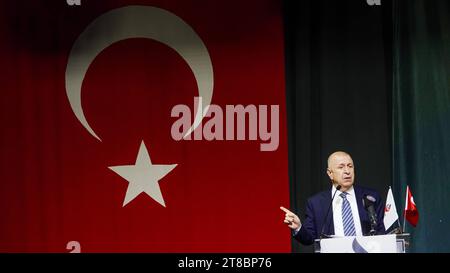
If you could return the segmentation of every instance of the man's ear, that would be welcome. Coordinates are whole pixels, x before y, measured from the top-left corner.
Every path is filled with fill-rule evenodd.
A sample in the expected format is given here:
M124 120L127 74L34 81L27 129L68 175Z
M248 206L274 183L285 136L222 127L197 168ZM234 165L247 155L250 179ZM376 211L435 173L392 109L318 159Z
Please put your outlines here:
M333 181L333 176L332 172L328 167L327 169L327 173L331 181L332 179Z

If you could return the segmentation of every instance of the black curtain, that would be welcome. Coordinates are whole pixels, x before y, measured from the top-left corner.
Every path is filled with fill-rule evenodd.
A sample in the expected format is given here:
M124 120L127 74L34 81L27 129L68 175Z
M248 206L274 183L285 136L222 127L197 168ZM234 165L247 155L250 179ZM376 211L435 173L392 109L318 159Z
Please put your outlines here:
M391 162L391 100L392 10L389 5L371 6L365 1L346 0L348 1L309 0L305 1L284 1L287 100L290 190L291 194L291 209L298 213L303 220L307 198L320 191L329 189L331 185L326 173L326 161L329 154L340 149L351 154L355 164L355 183L376 189L385 198L391 179L392 171ZM293 252L311 252L313 247L305 247L293 240Z

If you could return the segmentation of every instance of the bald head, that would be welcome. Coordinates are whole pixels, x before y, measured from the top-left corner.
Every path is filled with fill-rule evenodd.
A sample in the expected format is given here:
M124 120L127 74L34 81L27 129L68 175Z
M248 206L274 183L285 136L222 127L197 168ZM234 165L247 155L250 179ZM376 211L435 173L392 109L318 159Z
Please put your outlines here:
M354 181L354 170L353 161L351 157L348 153L342 151L338 151L331 154L328 158L328 164L327 173L329 177L333 184L337 185L341 185L341 191L345 191L349 189L353 185Z
M351 156L347 153L343 151L337 151L333 153L328 157L327 164L329 169L330 167L332 162L334 162L337 158L342 157L346 157L348 156L351 160Z

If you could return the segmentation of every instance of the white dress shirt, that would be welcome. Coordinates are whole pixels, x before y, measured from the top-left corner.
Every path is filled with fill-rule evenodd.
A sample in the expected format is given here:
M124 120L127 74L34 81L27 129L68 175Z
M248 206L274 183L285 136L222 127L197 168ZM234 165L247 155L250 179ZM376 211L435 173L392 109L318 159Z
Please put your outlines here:
M339 195L343 192L339 191L335 195L333 202L333 219L335 235L338 236L344 236L344 231L342 217L342 208L343 198ZM355 193L353 186L347 191L347 195L346 197L349 202L351 207L354 224L357 236L363 236L361 225ZM336 191L336 187L333 185L331 192L332 197L335 191Z

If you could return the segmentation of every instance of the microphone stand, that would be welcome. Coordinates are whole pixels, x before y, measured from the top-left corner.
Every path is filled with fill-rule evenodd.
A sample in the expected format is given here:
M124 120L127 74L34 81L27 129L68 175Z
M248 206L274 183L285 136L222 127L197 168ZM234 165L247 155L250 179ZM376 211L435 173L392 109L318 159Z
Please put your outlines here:
M371 225L371 230L369 231L369 235L372 236L376 235L375 227L374 226L372 222Z

